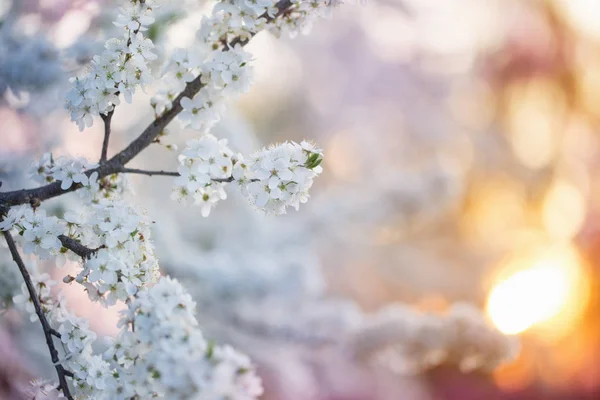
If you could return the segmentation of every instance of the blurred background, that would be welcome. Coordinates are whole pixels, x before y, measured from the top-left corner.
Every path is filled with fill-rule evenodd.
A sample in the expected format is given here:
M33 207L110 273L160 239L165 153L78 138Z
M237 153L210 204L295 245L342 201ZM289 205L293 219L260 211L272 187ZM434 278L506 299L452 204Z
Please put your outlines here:
M255 56L255 86L226 115L213 134L229 138L232 149L248 152L273 141L315 139L325 151L324 172L313 188L311 201L297 212L277 218L258 215L234 195L203 220L198 209L169 202L170 177L130 177L130 195L156 221L154 235L164 271L182 279L194 294L206 334L232 343L253 357L266 384L266 399L316 400L441 399L600 399L600 181L596 173L600 164L600 0L382 0L336 8L332 19L317 22L309 35L279 39L262 32L247 47ZM98 158L102 139L101 123L80 134L61 105L69 77L81 69L110 33L116 2L85 0L0 0L0 175L3 191L32 186L23 175L30 163L44 151ZM352 360L331 343L368 316L399 301L423 312L443 312L456 302L474 303L500 332L518 337L522 348L517 358L490 372L464 372L450 363L408 369L388 360ZM164 7L152 35L166 49L188 46L209 3L187 0L185 9L178 5ZM46 351L35 327L9 311L0 316L2 341L15 343L14 357L32 374L44 374ZM111 149L114 155L152 120L149 89L115 111ZM64 287L70 300L101 334L114 333L114 312L91 306L80 288ZM177 155L165 146L154 146L133 165L150 169L175 169ZM195 132L181 130L175 122L161 144L183 145ZM64 210L77 202L77 198L49 202L49 206Z

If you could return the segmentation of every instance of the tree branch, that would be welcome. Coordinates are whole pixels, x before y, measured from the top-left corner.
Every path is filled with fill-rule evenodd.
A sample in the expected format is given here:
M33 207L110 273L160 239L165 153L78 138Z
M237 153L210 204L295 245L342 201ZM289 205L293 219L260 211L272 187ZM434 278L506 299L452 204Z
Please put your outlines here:
M165 128L183 109L180 103L181 99L185 97L193 98L202 88L202 74L189 83L173 102L171 108L158 117L132 142L123 150L97 168L86 172L87 177L97 171L99 179L112 174L120 172L124 166L155 140ZM61 190L61 182L57 181L44 186L32 189L24 189L10 192L0 193L0 205L13 206L28 203L36 203L82 188L81 184L74 184L67 190ZM267 14L262 15L269 23L288 12L293 5L290 0L282 0L277 4L278 12L272 17ZM237 38L231 42L230 46L236 44L245 45L249 40ZM222 50L227 51L227 46Z
M173 171L153 170L147 170L128 168L123 168L117 172L122 173L128 173L145 175L150 176L158 175L163 176L170 176L177 177L181 175L177 172ZM219 182L224 183L231 182L235 179L231 176L227 178L210 178L214 182Z
M177 177L181 175L177 172L172 171L154 170L156 171L148 170L136 169L128 168L124 168L119 172L124 173L128 173L145 175L152 176L156 175L167 176L172 176Z
M66 378L69 374L60 363L59 357L52 338L53 331L55 335L57 332L51 328L44 313L34 286L29 273L19 253L12 236L9 231L4 231L3 234L13 258L18 267L25 282L31 299L34 305L35 310L43 329L47 345L58 376L59 383L59 387L68 400L73 400Z
M102 248L102 247L95 249L91 249L83 245L78 241L65 235L59 235L58 238L61 242L62 246L70 250L81 257L85 259L90 259L98 250Z
M101 156L99 162L102 163L106 161L110 135L111 133L111 123L112 117L114 113L114 109L106 114L99 114L104 123L104 138L102 147Z

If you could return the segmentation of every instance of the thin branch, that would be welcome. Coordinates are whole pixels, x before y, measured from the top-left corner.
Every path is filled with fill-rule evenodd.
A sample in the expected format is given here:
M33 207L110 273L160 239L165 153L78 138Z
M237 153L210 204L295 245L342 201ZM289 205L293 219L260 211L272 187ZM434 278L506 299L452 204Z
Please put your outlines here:
M128 168L124 168L119 171L121 173L125 173L138 174L152 176L156 175L165 176L172 176L177 177L181 175L177 172L172 171L154 170L156 171Z
M128 173L145 175L150 176L158 175L161 176L170 176L177 177L181 175L177 172L172 171L154 170L147 170L128 168L123 168L117 172L122 173ZM224 183L231 182L235 179L231 176L227 178L210 178L214 182L222 182Z
M95 249L91 249L83 245L78 241L65 235L59 235L58 238L61 242L63 247L67 248L76 254L85 259L89 259L102 247Z
M106 161L110 135L111 133L111 123L112 117L114 113L114 109L106 114L99 114L104 123L104 138L102 147L101 156L99 162L102 163Z
M85 172L88 177L94 173L98 172L98 179L118 172L123 169L126 164L139 154L143 150L155 141L165 128L183 109L180 102L183 97L193 98L204 86L202 82L202 74L190 82L172 103L172 107L157 118L132 142L124 149L113 157L102 164L98 168ZM62 190L60 181L40 187L0 193L0 206L11 206L29 203L37 204L42 201L59 196L63 194L77 190L82 187L81 184L73 184L68 190ZM269 23L288 12L293 6L291 0L282 0L277 4L278 12L272 17L265 13L263 16ZM231 44L245 45L249 40L234 39ZM222 50L227 51L227 46Z
M59 384L59 388L67 399L73 400L66 378L69 374L60 363L59 357L52 338L53 330L50 326L48 321L44 313L34 286L29 273L19 253L12 236L9 231L4 231L3 234L7 243L13 259L17 265L25 282L32 302L43 329L47 345L58 376Z

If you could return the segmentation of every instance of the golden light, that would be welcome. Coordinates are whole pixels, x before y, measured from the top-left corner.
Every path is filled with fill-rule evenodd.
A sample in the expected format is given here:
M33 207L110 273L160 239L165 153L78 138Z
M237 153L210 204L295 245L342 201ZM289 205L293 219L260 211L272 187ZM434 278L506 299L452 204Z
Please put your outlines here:
M580 230L585 220L586 212L586 203L583 193L574 185L566 181L561 180L552 185L545 197L542 210L543 222L547 232L558 239L562 238L569 239L573 238Z
M561 126L565 117L566 103L564 95L552 80L539 78L531 81L525 85L515 84L508 87L507 91L510 99L507 117L509 140L516 158L525 166L532 169L544 168L554 160L560 147Z
M567 332L574 324L575 319L581 314L586 298L585 281L580 261L577 252L571 247L562 246L544 252L535 256L521 259L516 263L522 265L529 265L500 280L490 292L487 303L487 311L493 322L501 332L508 334L515 334L523 332L533 327L540 328L539 333L548 338L558 337Z

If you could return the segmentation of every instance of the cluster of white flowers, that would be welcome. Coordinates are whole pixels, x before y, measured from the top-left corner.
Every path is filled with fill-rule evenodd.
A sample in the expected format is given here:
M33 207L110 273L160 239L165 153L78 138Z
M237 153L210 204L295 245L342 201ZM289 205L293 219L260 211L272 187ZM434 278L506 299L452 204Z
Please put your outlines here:
M16 226L20 235L23 239L23 249L26 254L34 254L43 259L49 259L60 254L62 246L58 236L64 233L65 227L63 223L57 218L53 216L47 216L45 210L38 210L36 213L30 205L22 205L10 209L4 219L0 223L0 230L6 231Z
M88 320L75 316L67 307L66 301L61 295L56 300L51 293L51 288L57 283L50 279L49 274L33 274L32 279L43 311L49 323L60 335L60 341L65 354L63 362L63 366L73 371L76 388L82 393L90 393L90 388L94 386L95 380L98 375L94 367L98 362L99 356L93 354L92 347L97 338L96 334L90 329ZM26 310L29 314L32 322L38 320L33 303L24 282L22 288L22 293L14 298L15 304ZM109 368L108 363L102 362L103 372L108 374ZM101 384L94 388L100 390L105 389ZM46 385L37 389L47 389Z
M204 399L228 399L251 400L263 394L262 385L249 359L229 346L220 347L206 342L195 318L195 304L189 295L177 281L164 277L155 286L141 289L128 303L128 309L123 312L119 324L122 328L120 334L109 342L108 348L101 354L94 353L92 346L98 337L90 330L88 321L71 313L62 298L55 302L51 295L51 287L55 285L47 274L31 276L43 309L50 323L59 332L65 355L63 365L74 373L73 379L75 394L99 400L123 400L133 398ZM33 322L38 318L24 283L23 293L15 297L14 301L29 313Z
M81 196L91 197L99 190L98 179L98 173L94 172L89 176L85 173L99 165L89 162L84 157L72 158L63 156L55 160L51 153L44 153L40 159L32 163L28 172L31 178L38 183L43 184L51 183L57 181L61 181L61 189L66 190L75 184L80 184L85 189L78 192Z
M226 42L230 43L237 38L241 40L247 40L257 33L265 28L267 23L267 18L271 19L278 11L276 7L278 1L272 0L255 0L251 1L239 0L225 0L218 3L214 8L211 16L203 19L201 28L197 35L201 42L213 48L217 46L221 40L221 38L225 38Z
M72 378L76 395L102 400L159 397L173 399L219 399L224 398L251 400L262 394L262 387L248 358L229 347L217 347L205 342L194 315L195 303L179 283L168 278L158 280L158 266L153 254L147 222L130 207L118 202L102 201L94 206L88 216L71 212L65 216L66 224L60 224L68 234L88 245L92 243L103 247L90 259L84 261L83 271L75 280L85 285L93 300L107 305L123 299L128 305L128 310L124 311L119 324L123 329L102 354L94 353L93 346L97 339L87 320L76 316L68 308L63 296L53 297L51 288L57 284L47 274L32 274L32 281L43 311L51 325L59 335L64 353L63 366L74 373ZM42 209L35 212L28 206L11 208L3 223L6 228L24 229L23 236L32 228L31 221L38 213L48 220L56 217L46 217ZM14 303L28 313L33 322L38 318L26 284L22 283L20 293L13 298ZM43 248L34 248L34 255L45 254ZM149 287L145 285L159 280L156 285ZM46 385L37 388L44 392Z
M220 140L209 134L199 139L188 142L188 146L179 157L180 165L178 169L180 177L176 179L172 198L180 200L192 195L198 204L202 204L202 214L206 217L217 201L227 197L224 190L225 182L235 181L243 193L256 208L270 214L284 214L288 205L299 209L299 204L307 201L314 178L321 173L322 151L310 143L304 141L300 144L293 142L287 142L264 149L252 155L247 162L241 154L234 154L227 146L227 140Z
M65 219L69 225L68 235L76 239L89 248L98 249L90 259L84 261L83 269L74 280L85 286L91 299L106 305L113 305L118 300L124 301L136 294L140 287L147 283L156 281L158 277L158 264L151 241L149 221L132 207L121 201L101 199L90 207L90 212L86 213L66 212Z
M76 78L73 82L73 87L67 95L67 107L70 111L72 120L77 123L80 130L92 126L94 116L109 113L120 101L118 95L122 94L127 102L131 102L137 87L149 83L152 78L149 62L157 59L157 55L153 53L154 45L151 40L145 37L143 32L153 23L152 8L157 6L150 0L143 1L137 0L131 0L122 7L114 25L123 28L124 34L122 38L112 38L106 41L104 51L101 55L95 56L85 75Z
M288 1L266 0L222 0L214 7L212 16L203 18L202 26L197 35L203 43L213 48L219 47L224 38L227 44L237 39L243 41L247 40L262 30L266 28L278 36L283 32L287 32L294 36L300 31L307 33L315 20L322 17L329 18L332 13L332 8L340 4L340 0L292 0Z
M96 339L96 334L90 330L88 321L75 315L68 309L64 299L61 295L56 299L51 293L52 287L56 285L55 281L51 280L49 275L45 273L43 274L33 274L31 278L44 313L49 322L60 335L60 340L65 353L65 365L74 369L78 366L88 364L87 358L91 355L91 348L92 344ZM15 296L13 300L16 306L21 308L28 313L32 322L39 320L32 300L24 282L21 287L21 293Z
M313 183L313 179L323 171L320 165L322 158L322 151L310 143L303 141L302 143L288 142L264 149L252 155L247 168L240 170L234 170L234 178L245 188L252 203L259 209L272 214L285 214L287 206L292 206L298 209L300 203L305 203L309 197L309 190ZM236 171L241 171L237 175Z
M194 48L188 50L178 49L174 51L170 61L163 72L166 89L161 90L152 100L152 104L158 114L172 107L172 102L185 85L200 75L203 89L191 99L187 97L181 98L182 113L178 116L184 125L205 132L218 122L223 111L223 103L228 98L234 98L247 91L251 83L251 55L243 50L240 45L262 30L269 28L275 33L279 33L284 29L292 33L309 25L315 18L326 15L332 6L332 1L304 1L298 0L289 2L270 0L222 0L215 5L211 16L205 16L197 35L199 42ZM280 13L285 16L279 18L274 18ZM277 5L285 8L278 11Z
M229 347L218 347L207 343L197 325L195 315L195 304L189 295L177 281L164 277L153 287L140 291L124 312L121 322L123 329L109 349L104 354L104 359L110 362L118 379L114 386L107 385L108 392L101 399L127 399L132 397L149 398L155 396L171 399L254 399L262 394L262 386L248 358Z
M250 54L244 51L239 45L226 51L216 50L207 52L200 49L185 50L179 49L174 52L172 59L165 69L164 74L164 82L167 88L160 91L151 101L157 115L172 107L171 103L177 94L184 89L185 84L193 80L200 74L203 89L192 98L183 97L180 103L183 110L179 115L179 119L186 127L205 132L209 130L218 121L224 110L225 99L237 97L248 90L251 82Z
M402 305L389 306L370 318L352 335L347 344L357 358L385 365L393 371L401 373L415 373L442 363L455 363L464 371L479 369L491 369L515 357L518 352L518 341L513 337L506 336L493 327L476 307L462 303L457 303L444 315L427 314Z
M293 37L300 33L307 34L312 28L313 23L319 18L330 18L332 14L332 8L342 2L341 1L331 0L290 0L291 5L287 10L284 16L275 20L273 24L269 26L269 29L274 35L279 36L284 32L288 33Z
M202 205L202 216L208 216L212 208L218 201L227 198L224 189L225 183L231 176L235 157L227 146L227 139L220 140L209 134L199 139L188 142L188 147L179 157L180 164L178 170L180 177L176 178L172 198L182 200L191 195L197 204Z
M171 107L176 94L199 75L203 87L193 98L183 97L180 103L183 111L178 115L185 125L205 133L219 120L225 98L233 98L248 90L251 81L250 54L242 50L240 44L249 39L272 22L277 20L276 15L283 13L286 19L308 21L310 15L319 15L321 3L299 2L278 2L271 0L246 1L238 0L224 0L215 5L211 16L204 18L197 35L201 44L188 51L178 49L174 54L164 73L169 89L162 91L151 101L157 115ZM308 199L313 180L321 171L322 152L306 142L299 144L292 142L269 147L251 156L249 161L245 161L243 155L233 155L226 142L218 140L209 134L190 143L180 158L179 177L176 181L173 197L180 200L192 195L202 207L202 214L206 216L218 201L226 198L223 181L236 181L244 194L256 208L271 214L284 214L288 205L297 208ZM322 2L327 7L331 6L330 2ZM286 8L278 11L277 5Z

